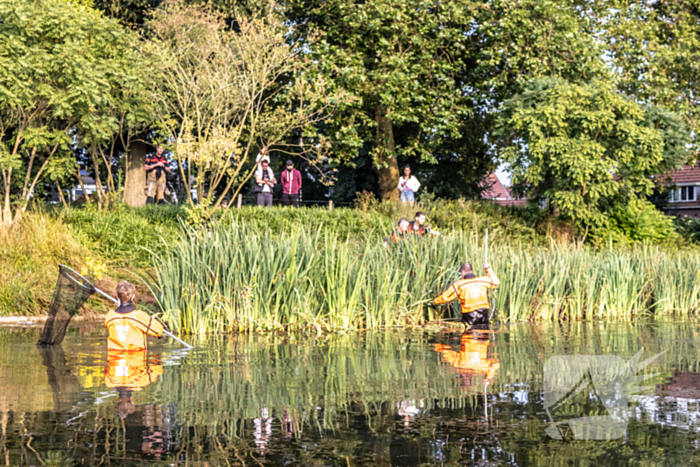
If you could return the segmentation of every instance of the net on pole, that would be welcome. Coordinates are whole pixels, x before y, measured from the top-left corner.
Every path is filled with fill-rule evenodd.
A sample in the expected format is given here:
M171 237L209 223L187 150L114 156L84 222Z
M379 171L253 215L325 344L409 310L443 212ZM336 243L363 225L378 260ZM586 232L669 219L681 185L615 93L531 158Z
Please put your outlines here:
M48 317L38 344L41 345L56 345L61 343L65 335L70 321L74 315L78 313L81 308L90 296L96 292L94 286L83 277L70 269L61 265L59 268L59 272L52 302L48 312Z

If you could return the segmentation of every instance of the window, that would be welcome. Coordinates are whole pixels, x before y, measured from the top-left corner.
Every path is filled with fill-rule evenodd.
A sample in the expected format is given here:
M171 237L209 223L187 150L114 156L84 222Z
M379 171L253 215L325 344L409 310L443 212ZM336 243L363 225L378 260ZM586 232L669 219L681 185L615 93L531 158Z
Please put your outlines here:
M678 188L671 190L669 196L669 202L690 202L696 200L697 191L695 186L683 186Z

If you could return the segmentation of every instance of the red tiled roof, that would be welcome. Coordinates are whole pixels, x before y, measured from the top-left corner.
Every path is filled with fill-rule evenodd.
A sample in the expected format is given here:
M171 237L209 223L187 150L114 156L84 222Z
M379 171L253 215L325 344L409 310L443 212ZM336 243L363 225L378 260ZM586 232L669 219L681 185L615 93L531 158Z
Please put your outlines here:
M522 207L526 206L528 202L527 198L521 198L517 199L512 197L511 196L508 190L500 181L495 173L490 173L482 183L481 181L481 186L487 186L487 187L482 194L482 199L492 200L497 204L504 206Z
M510 195L508 191L502 184L495 173L490 173L485 180L480 183L481 187L485 186L487 187L482 194L482 198L487 199L501 199L506 200L510 199Z
M691 183L700 183L700 167L696 166L684 166L680 169L669 173L668 176L670 178L670 182L674 184Z

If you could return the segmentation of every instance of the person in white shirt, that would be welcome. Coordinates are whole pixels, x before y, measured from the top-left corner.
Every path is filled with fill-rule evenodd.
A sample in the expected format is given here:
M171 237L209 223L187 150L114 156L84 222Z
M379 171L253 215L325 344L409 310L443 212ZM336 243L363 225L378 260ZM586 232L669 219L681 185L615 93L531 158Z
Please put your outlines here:
M400 198L403 203L408 203L412 206L415 200L415 194L421 186L416 177L411 175L411 169L409 165L404 166L404 175L399 178L398 188L400 193Z
M272 190L277 182L272 171L269 167L269 161L263 157L255 174L255 191L257 194L257 206L272 206L273 196Z

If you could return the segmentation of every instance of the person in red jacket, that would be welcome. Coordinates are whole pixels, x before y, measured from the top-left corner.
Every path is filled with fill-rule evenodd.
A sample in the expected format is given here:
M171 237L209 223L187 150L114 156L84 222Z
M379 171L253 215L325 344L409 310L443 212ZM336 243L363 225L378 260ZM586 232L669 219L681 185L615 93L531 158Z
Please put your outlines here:
M295 207L299 207L299 192L301 188L302 181L300 172L294 168L293 162L290 160L286 160L286 170L283 171L280 178L283 190L282 199L283 206L288 206L292 205Z

